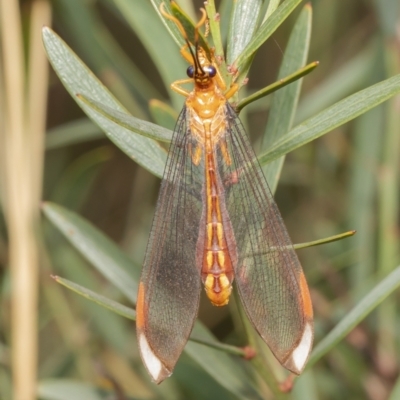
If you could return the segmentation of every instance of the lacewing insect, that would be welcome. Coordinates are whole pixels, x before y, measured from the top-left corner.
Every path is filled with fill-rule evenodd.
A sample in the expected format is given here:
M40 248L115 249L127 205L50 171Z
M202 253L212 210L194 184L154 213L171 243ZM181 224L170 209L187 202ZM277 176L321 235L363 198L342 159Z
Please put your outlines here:
M160 9L165 17L175 22L187 42L180 52L190 64L187 70L188 78L172 83L171 88L186 97L186 102L178 119L170 148L143 267L138 293L136 326L141 357L152 379L158 384L170 376L191 332L197 315L202 281L207 295L213 305L222 306L228 304L234 278L244 308L250 321L282 365L295 374L300 374L308 358L313 343L313 311L308 287L299 261L263 173L241 123L228 101L239 89L236 83L227 88L219 72L214 56L199 45L199 28L206 24L206 11L201 9L203 16L196 26L192 44L179 19L165 12L163 5ZM185 90L181 85L190 82L195 86L191 92Z

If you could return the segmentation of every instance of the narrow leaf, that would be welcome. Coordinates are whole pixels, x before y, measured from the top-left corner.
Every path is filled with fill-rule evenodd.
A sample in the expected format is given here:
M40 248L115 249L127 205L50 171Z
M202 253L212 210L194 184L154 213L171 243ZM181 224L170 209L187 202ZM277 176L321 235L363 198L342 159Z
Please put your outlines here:
M226 83L228 78L224 52L223 39L221 33L221 15L225 11L221 8L222 4L220 4L219 12L220 10L221 14L217 13L214 0L209 0L204 3L207 15L209 19L210 30L215 50L214 54L215 58L221 60L221 64L219 66L220 72ZM225 16L225 20L228 20L227 16Z
M260 9L262 4L260 0L239 0L234 3L234 8L231 17L230 30L228 36L228 44L226 57L228 65L233 63L233 62L241 53L253 37L255 30L256 32Z
M319 245L324 244L330 243L336 241L355 235L356 231L352 229L352 231L345 232L341 234L336 235L313 241L304 243L296 244L292 246L296 249L301 249Z
M350 311L314 349L308 362L307 367L308 369L334 347L339 342L347 335L367 316L384 300L395 290L400 286L400 266L399 266L378 284Z
M105 235L92 225L77 214L70 211L58 205L47 202L43 204L42 209L45 215L52 223L82 255L86 259L108 280L113 284L134 304L136 303L138 284L140 273L140 268L134 265L132 261L109 239Z
M67 146L89 141L101 139L105 137L104 134L98 126L89 119L83 118L78 120L70 122L49 130L46 135L46 149L49 150L60 148Z
M259 156L259 162L263 165L274 160L319 137L341 125L353 119L385 101L400 92L400 74L392 77L354 94L326 109L320 113L297 126L279 140L266 152Z
M195 23L175 1L171 1L170 5L172 14L181 24L184 30L188 37L189 41L193 44L195 43L195 26L198 21ZM197 38L199 46L205 50L208 55L210 54L210 50L206 39L200 30L197 33Z
M266 22L258 29L255 35L243 51L242 51L233 64L236 68L240 70L242 66L246 64L249 59L253 56L256 51L275 31L285 20L291 13L294 9L302 0L285 0L281 6L279 6L277 10L273 12Z
M129 110L136 112L136 116L142 115L150 98L162 96L154 82L136 66L135 62L130 59L125 52L120 41L112 34L99 13L87 2L80 0L57 0L54 4L54 18L57 22L58 29L69 38L77 52L84 55L87 63L97 75L109 80L117 91L123 94L114 84L118 81L124 82L132 104L134 100L136 107ZM114 76L110 79L110 73Z
M361 89L365 86L366 82L369 84L374 74L374 69L378 50L376 41L372 40L366 44L363 50L355 55L345 63L339 66L321 81L311 90L306 93L302 99L298 107L295 118L295 124L300 123L322 111L326 108Z
M70 379L48 379L38 382L37 397L43 400L69 400L74 399L97 400L102 400L103 398L99 393L97 388L94 385Z
M319 65L319 61L315 61L302 68L295 72L283 78L279 78L276 82L248 96L241 100L235 108L238 113L245 107L253 102L269 95L277 91L307 75L315 69Z
M161 101L153 99L149 103L149 107L150 113L154 121L159 125L168 129L173 130L175 126L178 117L178 113L171 107L167 104Z
M298 80L278 91L273 95L267 127L264 134L261 152L270 148L273 143L287 133L291 129L297 106L301 88L302 80ZM307 61L311 34L312 10L310 4L306 4L303 8L292 30L279 72L278 77L278 82L288 76L292 74L296 77L296 71L303 67ZM275 192L284 160L284 156L263 168L263 171L272 191ZM269 24L270 19L265 23Z
M63 41L49 28L45 27L43 30L43 39L48 58L63 84L87 115L103 129L108 137L129 156L145 168L158 176L162 175L166 158L166 153L158 143L142 136L136 135L100 114L89 107L85 103L78 99L77 94L85 95L98 102L121 112L127 112Z
M252 378L231 356L225 353L197 343L189 341L185 348L186 353L191 356L194 360L222 386L235 395L235 397L242 399L262 399L263 397L256 391L257 385L253 382ZM216 341L213 335L198 321L194 327L192 334L194 337L208 341Z
M92 301L105 308L128 319L134 320L136 319L136 315L134 310L119 303L104 296L98 294L93 291L75 283L67 279L56 276L51 276L54 280L64 286L91 301Z
M120 126L140 135L156 140L169 143L172 137L172 131L171 131L153 123L142 120L131 115L126 112L122 112L114 109L103 104L84 95L78 94L77 97L96 112L106 117Z
M185 42L179 29L176 24L172 21L165 18L161 13L160 8L163 3L165 3L165 7L164 5L166 11L172 13L171 8L169 2L165 2L164 0L150 0L156 12L166 28L173 39L178 46L179 47L185 46Z
M267 10L264 17L263 22L265 22L269 17L275 11L279 5L280 0L270 0L268 6Z
M160 74L166 87L169 88L170 83L183 77L184 76L187 66L184 60L179 54L178 49L174 42L178 43L179 47L185 44L181 34L175 24L171 21L167 20L162 16L159 8L161 3L165 3L167 10L169 7L169 1L162 0L142 1L133 3L132 0L115 0L112 2L116 5L127 22L137 35L152 59ZM170 90L170 96L176 108L181 108L183 100L182 96ZM173 37L167 33L165 27ZM157 13L154 12L154 8Z
M400 377L399 375L394 386L389 396L388 400L398 400L400 397Z

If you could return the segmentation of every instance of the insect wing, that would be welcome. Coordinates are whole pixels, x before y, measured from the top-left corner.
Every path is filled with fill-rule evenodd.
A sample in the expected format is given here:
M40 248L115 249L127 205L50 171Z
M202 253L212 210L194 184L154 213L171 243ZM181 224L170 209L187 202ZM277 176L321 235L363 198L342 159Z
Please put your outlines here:
M225 137L226 147L232 159L231 163L224 163L223 155L217 153L220 174L224 183L226 205L234 232L237 245L238 261L235 266L235 279L241 299L247 314L253 325L282 365L294 373L300 374L307 360L312 346L313 332L312 306L306 281L300 263L260 166L241 123L231 106L227 103L226 116L229 121Z
M159 383L170 375L189 337L197 314L201 289L200 272L195 264L196 254L196 244L199 232L199 226L202 209L201 198L202 183L204 179L204 166L193 164L190 152L192 139L186 121L186 108L184 108L178 120L171 145L158 200L140 281L137 305L137 318L136 322L139 348L143 362L155 382Z

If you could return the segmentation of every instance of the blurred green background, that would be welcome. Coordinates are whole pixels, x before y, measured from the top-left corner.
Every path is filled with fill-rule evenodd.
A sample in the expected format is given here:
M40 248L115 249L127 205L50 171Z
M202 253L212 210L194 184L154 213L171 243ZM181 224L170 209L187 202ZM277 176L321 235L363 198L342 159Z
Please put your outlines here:
M288 154L281 175L275 197L294 243L308 242L353 229L358 233L349 239L298 251L309 284L314 305L316 344L379 282L400 264L399 243L400 99L399 95L324 136ZM39 229L45 240L37 240L40 247L38 313L38 374L40 399L199 399L276 398L259 377L254 380L259 396L238 394L222 385L186 354L182 356L172 377L158 387L152 384L140 361L133 322L104 309L57 284L50 278L51 274L59 275L124 304L132 306L116 287L92 267L47 220L43 219ZM160 180L134 162L107 138L85 115L51 69L49 76L45 152L43 178L43 200L54 202L84 217L116 243L132 259L132 265L140 266L143 259L159 188ZM148 0L53 0L51 26L134 117L156 122L160 104L150 100L159 100L171 105L178 114L184 99L170 93L169 85L174 79L185 78L186 65ZM304 79L294 126L340 100L364 88L400 73L400 6L398 0L312 0L312 30L308 62L319 60L320 66ZM400 399L400 338L399 291L388 298L344 339L299 378L292 393L281 396L292 399ZM10 311L13 287L10 282L7 219L5 208L7 184L2 184L3 215L0 232L0 399L12 398L11 345L13 338ZM259 50L251 67L248 84L241 91L240 98L275 81L290 33L305 1L292 14ZM223 342L239 345L246 344L229 307L217 309L202 301L199 318ZM241 115L257 152L268 118L269 98L251 104ZM32 43L29 32L34 1L21 1L20 8L25 55ZM221 17L222 30L227 33L232 1L216 1ZM177 1L193 18L197 18L201 1ZM250 7L258 4L263 11L269 2L249 1ZM251 375L244 362L237 360L238 365ZM167 128L173 128L168 119L164 119Z

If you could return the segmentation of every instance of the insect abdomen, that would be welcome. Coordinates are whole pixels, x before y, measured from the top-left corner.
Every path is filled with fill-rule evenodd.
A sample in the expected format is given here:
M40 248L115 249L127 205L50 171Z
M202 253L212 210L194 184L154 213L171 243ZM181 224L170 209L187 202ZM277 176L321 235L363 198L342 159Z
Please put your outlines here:
M232 290L232 283L234 276L233 271L232 260L227 243L227 239L233 235L227 235L226 229L230 229L224 223L221 210L225 209L224 198L219 187L214 156L213 151L206 151L206 164L205 169L206 177L205 181L206 187L206 217L205 236L203 253L202 274L202 278L207 295L214 306L222 306L227 304Z

